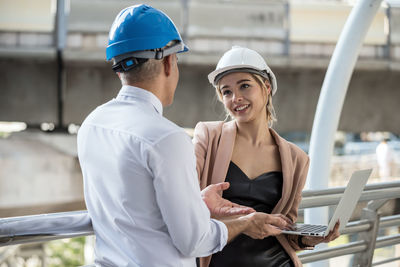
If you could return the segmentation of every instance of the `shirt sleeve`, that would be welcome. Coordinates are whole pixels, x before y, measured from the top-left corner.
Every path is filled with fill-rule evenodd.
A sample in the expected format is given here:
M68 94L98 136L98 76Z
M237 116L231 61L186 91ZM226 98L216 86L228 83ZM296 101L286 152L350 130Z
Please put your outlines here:
M219 251L226 245L228 234L226 226L221 222L210 218L209 210L201 198L200 190L197 177L196 166L193 146L188 135L182 131L171 134L163 138L149 149L148 164L153 174L156 197L160 210L169 233L176 248L185 256L198 257L207 256Z

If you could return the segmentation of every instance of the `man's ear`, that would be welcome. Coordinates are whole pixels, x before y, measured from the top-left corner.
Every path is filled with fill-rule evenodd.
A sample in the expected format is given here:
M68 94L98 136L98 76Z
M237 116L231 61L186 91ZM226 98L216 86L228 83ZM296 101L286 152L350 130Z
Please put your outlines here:
M173 61L172 59L172 55L169 55L163 58L163 60L164 72L166 76L169 76L171 74Z

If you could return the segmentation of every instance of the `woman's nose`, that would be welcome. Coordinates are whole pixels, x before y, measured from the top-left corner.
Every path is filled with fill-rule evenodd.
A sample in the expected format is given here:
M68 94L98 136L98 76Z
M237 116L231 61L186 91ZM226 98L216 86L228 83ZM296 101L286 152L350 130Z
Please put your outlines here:
M236 102L241 102L243 100L243 96L241 94L235 93L233 97L233 101Z

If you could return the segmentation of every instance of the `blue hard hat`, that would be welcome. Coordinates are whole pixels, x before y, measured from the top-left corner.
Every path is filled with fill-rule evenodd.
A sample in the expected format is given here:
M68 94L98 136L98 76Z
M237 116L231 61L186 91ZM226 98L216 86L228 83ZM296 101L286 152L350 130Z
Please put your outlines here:
M172 41L174 41L181 44L181 49L175 52L184 52L189 50L184 44L180 35L176 27L171 19L166 14L159 10L147 5L142 4L124 8L117 16L113 23L109 33L109 41L106 50L106 57L108 61L115 57L128 53L140 51L160 49L164 47ZM146 56L144 57L151 58L150 56Z

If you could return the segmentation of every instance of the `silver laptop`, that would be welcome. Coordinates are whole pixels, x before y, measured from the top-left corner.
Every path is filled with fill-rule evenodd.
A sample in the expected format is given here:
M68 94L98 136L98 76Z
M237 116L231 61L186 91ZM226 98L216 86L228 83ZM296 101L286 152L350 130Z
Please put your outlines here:
M339 232L340 231L345 228L353 212L370 175L373 169L367 169L365 170L355 171L352 175L343 194L337 207L336 208L332 218L331 218L328 226L324 225L302 224L296 224L294 230L285 230L281 233L297 235L320 236L327 236L334 227L338 219L340 222Z

